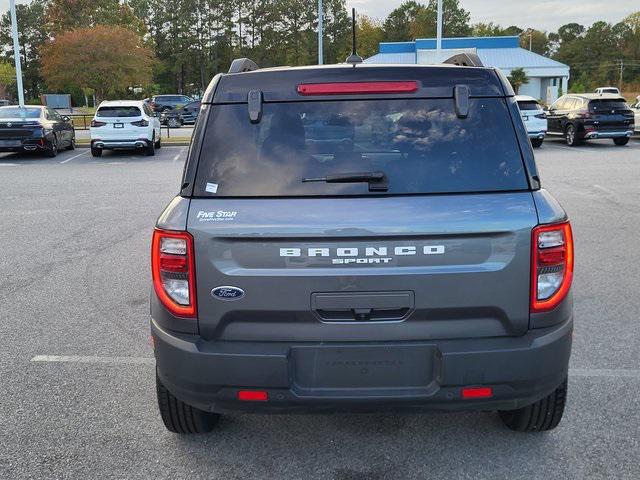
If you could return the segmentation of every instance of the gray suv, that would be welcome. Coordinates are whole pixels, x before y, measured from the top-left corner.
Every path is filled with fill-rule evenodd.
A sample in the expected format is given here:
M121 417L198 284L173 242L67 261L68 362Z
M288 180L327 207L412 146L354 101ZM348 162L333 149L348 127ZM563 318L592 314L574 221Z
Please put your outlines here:
M554 429L561 419L565 405L573 323L571 287L574 260L571 228L563 208L540 184L532 150L511 86L497 69L473 66L384 66L362 65L260 69L216 75L205 92L179 191L160 216L153 234L151 324L157 368L157 396L163 422L172 433L203 433L212 429L223 412L309 412L405 410L496 410L508 427L522 432Z

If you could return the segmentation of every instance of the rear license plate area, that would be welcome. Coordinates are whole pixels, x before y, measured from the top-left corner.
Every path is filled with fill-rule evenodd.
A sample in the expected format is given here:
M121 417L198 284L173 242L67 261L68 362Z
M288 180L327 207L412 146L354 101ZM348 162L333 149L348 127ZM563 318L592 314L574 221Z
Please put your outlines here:
M3 147L18 147L22 145L22 142L19 140L0 140L0 146Z
M434 389L439 355L437 348L429 345L406 345L402 346L364 345L356 346L293 347L291 353L291 364L294 387L299 395L324 396L377 395L393 394L399 390L404 390L412 394L425 394Z
M113 128L124 128L124 123L114 123L113 126Z

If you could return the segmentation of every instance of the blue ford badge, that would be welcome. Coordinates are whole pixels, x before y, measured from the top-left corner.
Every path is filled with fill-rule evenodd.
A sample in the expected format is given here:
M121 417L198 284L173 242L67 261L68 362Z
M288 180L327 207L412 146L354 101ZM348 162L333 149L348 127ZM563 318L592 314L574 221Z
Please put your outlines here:
M219 299L224 300L235 300L239 299L243 297L245 293L241 288L230 286L220 286L215 288L211 292L212 296Z

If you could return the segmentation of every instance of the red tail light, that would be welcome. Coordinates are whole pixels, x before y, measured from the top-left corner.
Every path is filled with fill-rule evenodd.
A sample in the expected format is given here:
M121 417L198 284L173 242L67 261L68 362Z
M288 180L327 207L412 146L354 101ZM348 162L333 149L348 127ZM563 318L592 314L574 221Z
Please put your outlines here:
M240 390L237 394L238 400L243 401L259 401L261 402L268 401L269 397L267 391L257 390Z
M463 399L468 399L491 398L493 395L493 389L490 387L466 387L461 389L461 395Z
M141 127L145 127L149 126L149 122L147 120L143 119L142 120L133 122L131 122L131 125Z
M176 316L192 318L197 315L193 239L189 233L168 231L157 229L153 233L152 246L152 274L154 289L160 301L169 312Z
M96 127L101 127L106 125L106 122L99 121L95 120L92 120L90 126L95 128Z
M378 94L395 93L412 93L418 90L418 81L374 81L372 82L352 82L330 83L299 84L297 87L298 94L307 96L316 95Z
M548 311L556 307L567 295L572 283L574 263L574 252L572 232L570 222L558 224L538 226L532 230L532 254L531 309L532 313Z

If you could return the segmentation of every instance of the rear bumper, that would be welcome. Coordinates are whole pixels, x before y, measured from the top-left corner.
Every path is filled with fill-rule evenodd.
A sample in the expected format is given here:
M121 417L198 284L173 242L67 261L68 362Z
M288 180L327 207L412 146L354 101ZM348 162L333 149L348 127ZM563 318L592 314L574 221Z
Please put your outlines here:
M529 138L540 139L544 139L546 135L546 130L544 131L529 131L528 134Z
M600 131L596 130L590 131L585 130L584 134L584 138L587 139L613 138L619 138L630 137L634 134L633 129L626 130L622 129L617 131Z
M92 148L107 149L128 149L145 148L151 145L151 140L145 139L134 139L112 140L101 139L99 140L92 140L91 143Z
M0 152L18 152L42 150L49 150L51 147L51 140L47 137L26 137L18 139L6 140L0 146Z
M218 412L236 411L259 412L324 411L375 411L391 409L424 410L482 410L515 409L534 402L550 393L566 378L571 348L573 324L570 320L558 326L532 330L522 337L510 337L413 342L330 344L315 344L239 342L206 342L200 336L168 333L151 320L158 374L163 384L179 399L200 409ZM461 398L461 387L484 386L493 387L493 397L470 400ZM270 399L265 402L237 401L237 392L241 389L267 390ZM361 385L349 389L351 380Z

